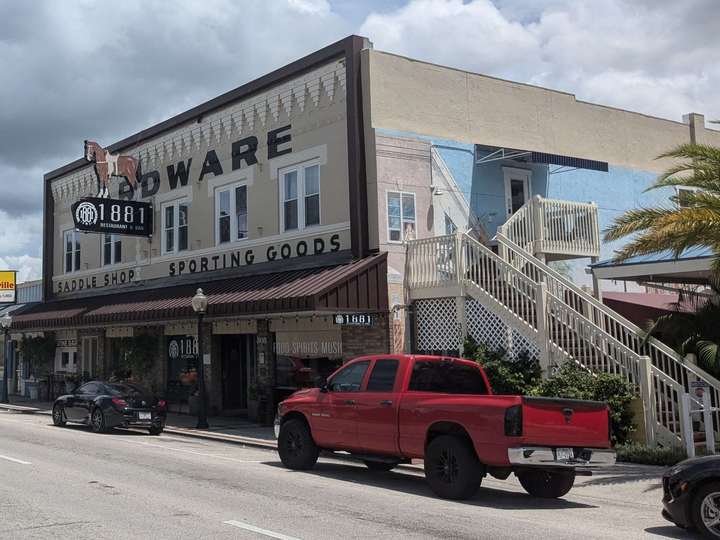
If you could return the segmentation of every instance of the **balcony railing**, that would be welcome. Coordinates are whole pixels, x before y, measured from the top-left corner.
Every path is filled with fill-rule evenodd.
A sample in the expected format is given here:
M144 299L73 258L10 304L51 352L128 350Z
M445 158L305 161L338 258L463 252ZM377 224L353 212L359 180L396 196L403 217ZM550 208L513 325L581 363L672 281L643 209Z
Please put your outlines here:
M600 246L597 204L548 199L536 195L507 220L497 231L522 248L535 255L549 255L553 258L599 257Z

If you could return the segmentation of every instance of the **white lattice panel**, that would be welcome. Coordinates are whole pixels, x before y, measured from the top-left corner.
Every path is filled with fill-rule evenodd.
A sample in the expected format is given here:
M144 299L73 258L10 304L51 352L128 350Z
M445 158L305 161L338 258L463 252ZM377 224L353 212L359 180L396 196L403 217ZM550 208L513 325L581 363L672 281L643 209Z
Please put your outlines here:
M468 333L479 343L483 343L493 350L503 349L512 357L526 350L532 356L538 357L539 353L537 346L516 330L508 328L507 324L481 304L477 299L467 298L465 303L466 307L466 321Z
M416 348L420 351L432 351L457 350L460 339L460 325L456 315L455 298L436 298L438 299L419 300L415 302L416 326Z

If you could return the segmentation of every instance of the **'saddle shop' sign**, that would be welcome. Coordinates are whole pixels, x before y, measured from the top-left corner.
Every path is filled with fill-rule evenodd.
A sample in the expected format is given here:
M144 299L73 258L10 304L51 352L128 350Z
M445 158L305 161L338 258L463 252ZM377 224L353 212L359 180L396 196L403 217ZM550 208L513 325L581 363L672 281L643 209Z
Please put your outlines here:
M0 271L0 304L12 304L16 303L16 271Z

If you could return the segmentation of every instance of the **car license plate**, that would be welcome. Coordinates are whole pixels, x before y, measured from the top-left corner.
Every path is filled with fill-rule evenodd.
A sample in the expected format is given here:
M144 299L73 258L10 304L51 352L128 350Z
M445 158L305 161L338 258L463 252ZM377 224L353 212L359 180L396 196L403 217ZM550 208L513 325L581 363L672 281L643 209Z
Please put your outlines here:
M151 413L149 412L138 412L138 419L141 420L151 420Z
M574 453L572 448L556 448L556 461L566 461L574 459Z

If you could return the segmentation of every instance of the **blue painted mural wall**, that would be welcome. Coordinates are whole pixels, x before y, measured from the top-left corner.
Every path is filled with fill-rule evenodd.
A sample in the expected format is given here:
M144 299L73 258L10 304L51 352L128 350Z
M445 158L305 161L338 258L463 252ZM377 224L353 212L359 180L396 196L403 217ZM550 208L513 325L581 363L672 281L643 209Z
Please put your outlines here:
M669 205L669 198L673 193L672 187L645 192L657 177L657 173L610 165L608 173L581 169L552 173L546 165L532 165L504 160L476 165L474 158L474 145L409 133L387 130L377 130L380 134L429 140L443 159L476 216L486 227L490 235L494 235L498 226L505 222L506 218L503 166L510 166L532 170L532 195L579 202L595 202L598 206L600 227L601 231L608 227L616 217L632 208ZM586 259L564 261L574 281L580 285L589 285L592 278L584 271L590 261ZM601 242L601 260L609 259L624 241L609 243Z

